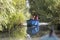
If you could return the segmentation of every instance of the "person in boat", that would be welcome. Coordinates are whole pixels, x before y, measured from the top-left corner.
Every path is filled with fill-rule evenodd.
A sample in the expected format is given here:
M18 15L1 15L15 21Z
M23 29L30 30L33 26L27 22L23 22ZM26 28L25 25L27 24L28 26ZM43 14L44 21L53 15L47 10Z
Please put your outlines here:
M31 35L32 35L36 34L39 30L39 23L38 16L36 15L34 15L31 19L27 21L27 33Z

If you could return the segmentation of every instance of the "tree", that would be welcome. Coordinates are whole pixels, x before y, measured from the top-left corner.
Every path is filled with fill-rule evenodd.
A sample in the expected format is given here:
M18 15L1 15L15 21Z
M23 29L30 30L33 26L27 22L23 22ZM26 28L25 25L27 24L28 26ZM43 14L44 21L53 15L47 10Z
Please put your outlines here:
M11 34L8 35L16 37L25 38L25 37L27 33L26 33L27 27L22 26L21 24L23 23L26 22L26 19L28 19L29 17L28 15L30 15L26 7L26 0L0 0L0 31L3 31L4 32L6 31ZM28 15L27 14L28 14Z
M59 9L60 11L60 7L59 3L60 5L60 0L29 0L30 2L30 8L31 6L30 11L32 14L32 15L37 14L38 15L41 22L49 22L55 24L60 23L60 15L59 17L60 14Z

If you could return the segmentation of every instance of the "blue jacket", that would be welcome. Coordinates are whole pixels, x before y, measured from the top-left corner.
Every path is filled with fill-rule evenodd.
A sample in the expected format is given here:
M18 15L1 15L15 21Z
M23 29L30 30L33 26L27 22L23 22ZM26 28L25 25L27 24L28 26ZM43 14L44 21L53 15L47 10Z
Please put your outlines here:
M27 25L29 25L27 29L29 30L27 30L28 34L36 34L39 30L39 21L37 20L31 20L33 19L27 21ZM29 28L29 26L30 26L30 27Z

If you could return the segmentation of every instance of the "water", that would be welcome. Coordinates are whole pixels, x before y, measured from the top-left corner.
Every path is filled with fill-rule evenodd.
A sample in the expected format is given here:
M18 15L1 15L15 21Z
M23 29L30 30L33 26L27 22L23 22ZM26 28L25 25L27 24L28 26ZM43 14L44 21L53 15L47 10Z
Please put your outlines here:
M42 40L60 40L54 33L50 38L49 35L50 34L48 34L43 36L39 39Z

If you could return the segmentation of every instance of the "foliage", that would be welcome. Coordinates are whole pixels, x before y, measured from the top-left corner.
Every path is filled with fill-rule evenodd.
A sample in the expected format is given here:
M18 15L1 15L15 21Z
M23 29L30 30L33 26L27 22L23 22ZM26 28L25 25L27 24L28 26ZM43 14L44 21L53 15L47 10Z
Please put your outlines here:
M26 28L28 27L26 27L19 25L23 23L27 21L25 20L30 18L29 17L28 15L30 15L27 8L26 7L26 0L0 0L0 31L5 31L6 30L12 34L13 36L17 37L17 35L23 37L27 36L26 35L26 31L27 29Z
M30 2L30 7L31 5L30 13L31 11L32 15L37 14L39 16L39 20L43 22L50 22L54 24L59 23L60 23L60 11L59 13L60 7L60 0L29 0ZM58 22L58 20L59 20L59 21Z

